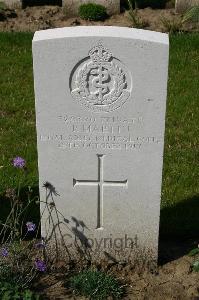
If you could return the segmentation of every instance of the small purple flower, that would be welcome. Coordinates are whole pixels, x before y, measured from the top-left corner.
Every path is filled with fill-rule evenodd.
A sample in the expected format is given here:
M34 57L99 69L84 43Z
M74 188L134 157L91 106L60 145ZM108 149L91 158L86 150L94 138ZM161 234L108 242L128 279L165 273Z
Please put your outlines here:
M41 272L45 272L47 268L47 267L44 261L40 260L41 259L36 259L35 261L35 265L36 269L40 271Z
M14 167L18 168L22 168L21 169L25 167L26 163L26 162L23 158L19 157L15 157L13 160L13 162L12 162Z
M3 248L1 252L1 254L3 257L7 257L9 253L7 249L5 248Z
M36 225L32 222L27 222L26 224L28 232L32 232L36 229Z

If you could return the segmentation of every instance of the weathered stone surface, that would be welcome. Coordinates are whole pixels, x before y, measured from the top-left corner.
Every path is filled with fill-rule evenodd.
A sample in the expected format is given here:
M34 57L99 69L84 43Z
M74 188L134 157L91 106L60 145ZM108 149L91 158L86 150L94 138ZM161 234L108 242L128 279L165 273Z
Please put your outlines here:
M183 13L189 8L193 6L199 5L199 0L176 0L175 8L177 13Z
M98 258L103 254L110 259L129 259L146 260L157 259L163 153L168 63L168 36L162 33L118 27L78 27L48 30L36 32L33 41L33 51L37 130L40 188L40 196L43 204L47 199L49 210L42 204L41 209L43 217L42 224L42 236L52 236L56 233L65 240L69 252L76 247L85 255Z
M22 1L20 0L3 0L2 3L3 1L6 5L6 7L11 8L21 8L22 6Z
M78 9L81 4L93 2L92 3L100 4L106 7L107 8L107 12L109 15L118 14L120 11L120 0L92 0L94 1L86 0L62 0L62 5L65 9L67 15L74 16L76 16L78 13Z

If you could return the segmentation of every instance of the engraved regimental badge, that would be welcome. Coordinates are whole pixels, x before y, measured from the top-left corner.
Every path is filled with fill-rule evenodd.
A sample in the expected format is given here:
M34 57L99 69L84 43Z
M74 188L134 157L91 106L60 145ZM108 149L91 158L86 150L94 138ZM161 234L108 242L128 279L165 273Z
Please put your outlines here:
M94 112L111 112L121 107L126 101L129 98L131 90L131 77L127 69L119 59L114 58L111 52L100 43L90 50L88 54L89 56L84 59L75 66L71 74L70 81L70 88L72 96L88 109Z

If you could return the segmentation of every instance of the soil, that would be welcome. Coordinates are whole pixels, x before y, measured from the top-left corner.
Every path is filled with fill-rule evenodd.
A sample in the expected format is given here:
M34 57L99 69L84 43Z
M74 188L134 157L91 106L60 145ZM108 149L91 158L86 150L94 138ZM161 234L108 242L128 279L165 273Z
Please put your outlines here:
M160 242L159 259L158 267L150 270L142 270L129 264L114 263L110 261L105 263L105 262L94 267L98 269L115 276L124 287L125 293L123 299L128 300L199 300L199 272L194 272L191 267L194 260L199 259L199 257L191 257L187 255L190 249L197 246L196 240L176 241L171 241L165 240ZM42 294L45 299L55 300L59 299L84 300L84 297L74 295L73 291L69 287L68 279L83 267L78 264L68 264L66 269L66 262L59 262L53 271L47 275L42 276L35 286L36 291ZM186 252L186 256L182 254ZM111 300L112 298L107 299Z
M124 11L122 14L112 16L108 19L103 22L99 22L89 21L83 20L77 17L72 18L68 16L62 7L56 6L37 6L33 7L27 7L24 9L6 9L0 12L0 31L33 32L38 30L42 30L52 28L74 26L85 25L116 26L131 27L135 27L129 17L128 11ZM139 17L142 24L141 27L145 29L162 32L166 32L167 30L161 21L162 17L178 26L180 15L175 14L174 8L160 9L155 10L150 8L146 8L144 9L139 9L137 13ZM178 29L186 31L198 31L198 25L189 23Z

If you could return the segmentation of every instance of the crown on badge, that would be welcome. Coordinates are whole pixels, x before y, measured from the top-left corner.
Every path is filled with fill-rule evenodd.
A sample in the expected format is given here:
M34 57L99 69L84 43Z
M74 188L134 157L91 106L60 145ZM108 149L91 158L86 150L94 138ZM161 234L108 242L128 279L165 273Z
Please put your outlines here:
M89 55L92 61L95 62L108 62L112 56L112 53L100 43L98 45L94 47L89 51Z

